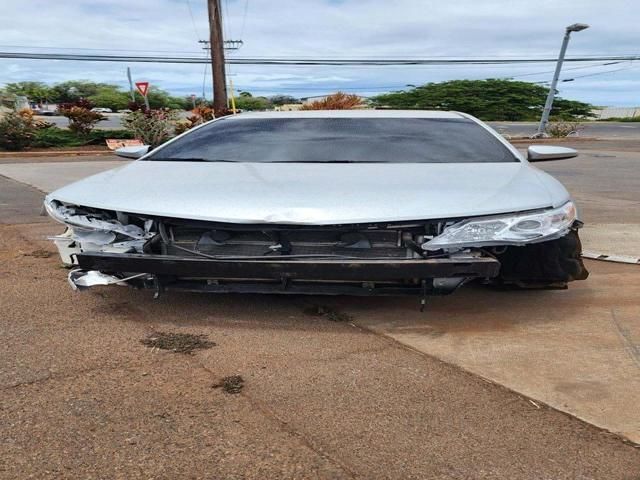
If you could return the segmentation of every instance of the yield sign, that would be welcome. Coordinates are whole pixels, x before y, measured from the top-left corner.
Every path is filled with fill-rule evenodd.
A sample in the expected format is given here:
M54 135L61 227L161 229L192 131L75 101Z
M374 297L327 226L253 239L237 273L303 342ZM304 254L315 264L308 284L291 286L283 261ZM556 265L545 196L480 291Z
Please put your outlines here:
M142 96L146 97L148 90L149 86L149 82L136 82L135 84L138 90Z

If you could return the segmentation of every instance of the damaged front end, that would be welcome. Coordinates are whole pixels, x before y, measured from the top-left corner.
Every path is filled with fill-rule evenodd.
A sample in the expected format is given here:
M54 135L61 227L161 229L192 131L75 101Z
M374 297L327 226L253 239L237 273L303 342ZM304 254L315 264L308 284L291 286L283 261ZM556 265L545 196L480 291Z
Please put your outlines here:
M64 263L73 267L69 275L71 286L81 289L96 285L127 285L154 289L158 295L162 290L179 290L213 292L290 293L371 295L428 294L450 293L464 283L477 279L487 283L513 284L521 286L563 286L570 280L587 278L581 261L575 210L568 209L541 216L535 212L515 222L495 217L472 220L443 220L342 225L235 224L150 216L71 205L49 199L45 204L48 214L68 227L64 234L53 237ZM503 230L515 227L517 238L494 238ZM535 222L546 229L544 234L533 236ZM477 223L489 220L490 225ZM503 223L500 229L495 219Z

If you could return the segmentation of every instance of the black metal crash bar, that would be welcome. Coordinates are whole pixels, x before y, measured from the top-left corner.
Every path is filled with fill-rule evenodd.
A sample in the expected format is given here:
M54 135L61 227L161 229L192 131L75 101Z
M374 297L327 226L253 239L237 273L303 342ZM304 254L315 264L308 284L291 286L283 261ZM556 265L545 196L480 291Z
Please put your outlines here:
M271 260L216 260L204 258L145 254L97 253L98 252L76 254L78 266L85 270L97 270L105 272L126 272L192 278L229 279L290 279L352 281L386 281L443 277L478 277L489 278L494 277L499 273L500 261L489 257L480 257L466 260L446 258L428 259L348 260L289 260L278 258Z

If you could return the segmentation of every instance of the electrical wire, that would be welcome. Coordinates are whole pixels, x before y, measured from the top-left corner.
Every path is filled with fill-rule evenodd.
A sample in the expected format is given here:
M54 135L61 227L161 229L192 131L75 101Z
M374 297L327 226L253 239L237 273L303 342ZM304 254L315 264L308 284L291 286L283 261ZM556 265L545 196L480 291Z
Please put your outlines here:
M243 14L241 27L240 34L240 39L243 39L248 11L249 0L245 0Z
M223 3L221 0L217 0L218 2L218 6L221 10L220 14L222 19L223 38L228 39L232 38L231 31L229 23L228 10L229 12L228 0L224 0L224 10L223 7Z
M109 48L87 47L40 46L34 45L10 45L0 44L0 48L42 49L57 50L76 50L99 51L119 51L142 52L160 52L181 53L185 54L190 53L199 53L179 50L164 50L142 49L119 49ZM609 56L619 56L626 57L639 55L636 53L600 53L596 54L587 54L581 55L582 57L595 58ZM474 55L429 55L429 58L441 58L474 59L479 57ZM492 56L490 55L484 58L509 60L510 59L517 59L522 57L505 55L499 56ZM405 55L386 54L385 57L390 59L397 58L403 58ZM552 51L545 54L538 53L537 55L544 56L550 56L554 57L554 62L557 58ZM378 57L380 54L374 54L370 55L360 55L364 58L369 56ZM255 57L260 59L260 56Z
M575 80L576 79L589 77L603 75L607 74L631 69L637 67L634 65L633 65L626 67L607 71L603 72L596 72L594 73L577 76L572 77L569 79L563 79L562 82L566 82Z
M185 0L186 2L193 29L196 36L196 41L200 41L201 37L197 29L195 20L191 6L190 1L191 0Z
M354 58L344 59L287 58L283 57L261 58L252 57L248 58L235 57L226 62L239 65L294 65L317 66L402 66L425 65L507 65L541 63L556 63L556 58L537 58L501 59L482 58L470 59L437 59L431 58L419 59L381 59L370 60ZM140 56L81 54L46 53L24 52L11 52L1 51L0 58L81 61L128 62L157 63L175 63L192 64L205 63L206 59L194 57ZM591 62L640 60L640 55L633 56L587 57L573 57L565 59L565 62Z
M611 62L603 63L599 65L587 65L575 67L564 68L562 71L583 69L600 67L601 66L607 66L615 64L624 63L621 61ZM551 69L550 71L538 72L534 72L522 74L514 75L504 78L519 78L527 76L532 76L555 73Z
M302 87L290 86L268 87L256 87L236 86L235 89L243 91L254 91L258 92L263 91L267 92L274 91L313 91L313 92L325 89L334 91L338 90L343 91L361 91L384 90L402 89L407 87L406 83L405 85L374 86L326 86L320 85L317 87Z

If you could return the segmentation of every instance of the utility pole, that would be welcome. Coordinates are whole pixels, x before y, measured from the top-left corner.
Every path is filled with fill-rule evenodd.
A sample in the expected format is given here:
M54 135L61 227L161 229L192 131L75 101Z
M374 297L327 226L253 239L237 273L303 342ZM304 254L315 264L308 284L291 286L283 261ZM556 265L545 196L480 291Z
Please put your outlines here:
M225 65L224 48L220 2L219 0L207 0L210 35L211 59L213 82L213 108L216 115L224 114L227 109L227 103L226 80Z
M243 44L243 40L224 40L223 45L224 51L229 51L238 50ZM198 43L202 44L202 50L206 51L208 56L211 56L211 49L209 40L198 40ZM207 67L206 63L203 74L202 95L203 100L206 100L206 85Z
M570 38L571 32L577 32L589 28L589 25L578 23L566 27L565 33L551 84L537 132L534 137L538 138L544 136L556 92L557 85L561 71L562 66Z

